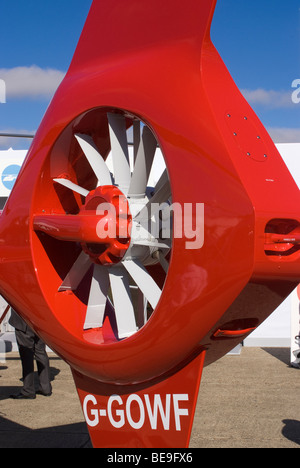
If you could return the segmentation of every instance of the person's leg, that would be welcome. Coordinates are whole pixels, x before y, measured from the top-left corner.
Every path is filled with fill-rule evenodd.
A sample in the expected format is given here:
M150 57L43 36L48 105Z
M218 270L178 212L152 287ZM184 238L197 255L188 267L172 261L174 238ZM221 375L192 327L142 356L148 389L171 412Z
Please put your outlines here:
M20 355L22 367L23 381L23 387L21 391L21 394L27 397L35 397L34 374L34 337L30 330L23 332L19 330L16 330L16 337Z
M35 334L35 346L34 353L37 364L39 379L39 388L38 393L42 393L44 395L51 395L52 391L49 360L46 350L46 346L44 342Z

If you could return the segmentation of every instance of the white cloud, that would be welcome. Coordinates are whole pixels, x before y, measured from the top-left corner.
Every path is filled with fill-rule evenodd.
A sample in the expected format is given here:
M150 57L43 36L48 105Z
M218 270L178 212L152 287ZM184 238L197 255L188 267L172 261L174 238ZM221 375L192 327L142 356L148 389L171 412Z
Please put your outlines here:
M6 96L7 100L14 98L41 98L50 99L53 95L64 77L65 73L59 70L53 69L43 69L34 65L30 67L18 67L10 69L0 69L0 79L4 80L6 87Z
M300 143L300 127L299 129L295 128L288 128L272 127L267 128L267 129L274 143Z
M273 127L268 127L267 130L272 139L275 143L300 143L300 129L295 128ZM0 149L7 149L11 147L15 149L27 149L30 145L32 140L30 139L20 138L2 137L0 136ZM7 134L14 134L21 135L19 134L32 135L36 134L34 130L18 129L14 129L10 128L8 129L0 129L0 135L6 133Z
M253 90L246 89L242 89L241 91L246 100L252 105L260 105L269 108L273 109L284 108L289 108L295 106L292 100L292 89L290 92L286 91L267 90L260 88Z

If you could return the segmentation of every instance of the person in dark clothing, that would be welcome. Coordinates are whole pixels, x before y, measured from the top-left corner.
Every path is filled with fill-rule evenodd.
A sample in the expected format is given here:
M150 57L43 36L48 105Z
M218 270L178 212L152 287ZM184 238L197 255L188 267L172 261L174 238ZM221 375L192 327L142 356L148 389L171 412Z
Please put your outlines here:
M26 323L16 312L14 309L11 309L11 315L9 322L15 329L16 338L22 365L23 377L23 388L19 393L10 397L14 399L35 399L37 394L45 396L51 396L52 392L52 388L50 380L50 372L49 359L46 350L46 345L33 331ZM34 359L36 360L39 379L39 388L36 392L34 381Z

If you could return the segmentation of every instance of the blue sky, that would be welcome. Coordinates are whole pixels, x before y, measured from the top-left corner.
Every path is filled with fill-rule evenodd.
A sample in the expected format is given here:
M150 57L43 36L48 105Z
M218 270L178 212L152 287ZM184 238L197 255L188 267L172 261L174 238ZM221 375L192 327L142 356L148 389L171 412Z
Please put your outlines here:
M300 0L218 0L212 28L213 41L239 87L261 119L275 141L300 141L300 104L292 103L292 82L300 77ZM0 78L6 82L6 103L0 103L0 132L12 131L22 133L26 132L33 133L37 128L56 88L68 68L91 4L93 0L1 0L0 57ZM8 140L0 137L0 148L27 148L30 142L23 140Z

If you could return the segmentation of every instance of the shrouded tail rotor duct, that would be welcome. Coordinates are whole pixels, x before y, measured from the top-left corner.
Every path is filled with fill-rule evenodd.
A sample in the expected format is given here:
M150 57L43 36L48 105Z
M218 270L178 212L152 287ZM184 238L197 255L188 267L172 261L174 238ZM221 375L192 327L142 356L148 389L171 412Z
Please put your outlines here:
M115 109L100 110L85 114L70 125L57 140L43 168L43 183L39 187L33 224L34 231L39 240L38 249L43 249L48 259L49 275L54 276L57 283L56 299L67 305L69 299L68 314L58 317L72 333L103 346L108 343L117 343L133 335L148 322L160 299L163 285L168 269L172 243L172 221L169 208L171 201L171 187L167 169L156 139L150 128L135 116ZM151 266L156 266L157 274L151 273ZM47 290L47 284L42 284L43 289Z

